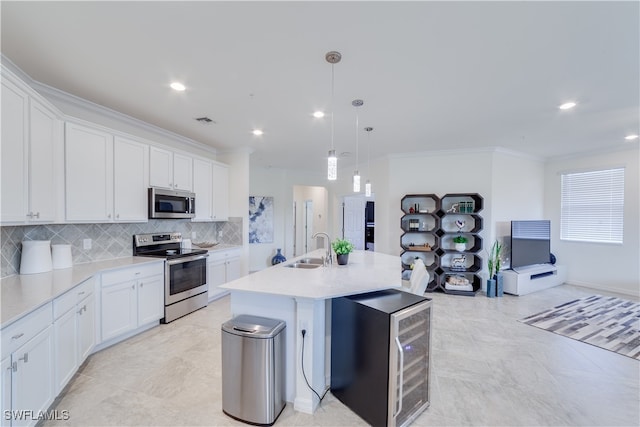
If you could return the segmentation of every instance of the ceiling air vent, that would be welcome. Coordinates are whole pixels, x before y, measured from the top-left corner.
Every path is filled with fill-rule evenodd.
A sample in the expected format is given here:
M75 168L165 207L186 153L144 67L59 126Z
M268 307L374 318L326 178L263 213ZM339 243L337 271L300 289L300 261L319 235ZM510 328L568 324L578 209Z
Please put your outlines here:
M216 123L210 118L205 116L203 117L195 118L195 120L203 124L205 124Z

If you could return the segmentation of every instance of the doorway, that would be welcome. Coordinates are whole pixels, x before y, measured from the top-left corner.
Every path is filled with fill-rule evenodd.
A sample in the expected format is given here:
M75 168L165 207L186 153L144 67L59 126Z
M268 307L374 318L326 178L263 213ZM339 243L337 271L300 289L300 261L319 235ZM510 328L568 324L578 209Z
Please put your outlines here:
M318 231L327 231L327 225L328 196L326 188L322 187L306 186L294 186L293 191L293 227L294 231L293 248L293 256L299 256L314 250L318 247L317 242L313 240L311 236Z
M342 230L343 238L350 241L356 250L369 250L373 251L375 247L374 244L375 226L374 217L374 201L362 195L357 195L353 196L344 196L343 200L342 219Z

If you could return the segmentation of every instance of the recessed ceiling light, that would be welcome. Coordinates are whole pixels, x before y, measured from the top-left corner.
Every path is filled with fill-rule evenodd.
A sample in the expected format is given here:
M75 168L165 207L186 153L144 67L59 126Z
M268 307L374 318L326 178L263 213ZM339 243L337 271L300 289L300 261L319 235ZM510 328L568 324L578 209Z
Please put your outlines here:
M259 136L263 135L263 131L259 129L255 129L252 131L253 135L258 136Z
M625 136L625 140L631 141L637 139L638 139L639 136L636 134L632 134Z
M185 91L186 89L186 88L182 83L178 82L174 82L170 84L170 86L171 88L177 91Z
M570 109L576 106L577 104L574 102L566 102L559 106L558 108L564 110Z
M317 118L321 118L325 116L325 113L322 111L317 111L313 113L313 117Z

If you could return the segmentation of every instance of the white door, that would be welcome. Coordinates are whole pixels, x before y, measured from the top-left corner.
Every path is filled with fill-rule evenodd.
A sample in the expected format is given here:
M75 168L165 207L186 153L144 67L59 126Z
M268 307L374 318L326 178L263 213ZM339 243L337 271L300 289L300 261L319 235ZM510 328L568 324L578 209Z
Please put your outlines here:
M116 221L146 221L148 217L147 193L148 189L148 146L143 144L120 137L116 137L114 141L114 212Z
M354 245L354 249L359 250L365 250L365 217L366 201L364 197L358 196L344 196L343 222L344 238L349 241Z
M213 192L212 188L213 180L212 162L201 159L194 159L193 164L193 184L194 192L196 195L196 207L194 221L209 221L213 220L212 203Z
M95 296L92 294L86 298L77 306L78 318L77 326L78 330L78 364L81 365L91 352L95 344L95 318L96 314L95 307Z
M2 360L0 367L1 371L0 407L1 413L3 418L7 411L11 410L11 401L12 397L11 395L12 391L11 384L12 379L11 358L12 357L8 356ZM9 421L6 422L9 424Z
M30 131L29 174L30 212L32 221L54 222L56 212L54 172L54 148L57 136L59 122L54 113L35 101L31 99L30 112Z
M76 313L77 309L75 306L59 318L55 320L54 327L55 367L55 389L56 393L60 392L74 374L78 365L77 353Z
M164 315L164 303L163 299L164 293L164 275L157 275L155 276L147 277L139 280L138 285L138 325L140 326L161 319Z
M173 189L173 154L172 152L151 146L149 153L149 182L150 186L169 189Z
M193 158L189 156L177 153L174 153L173 158L173 182L175 190L193 191Z
M224 221L228 220L229 212L229 168L226 166L213 163L213 216L215 221Z
M66 127L65 146L66 202L66 220L71 221L113 221L113 138L111 134L93 128L67 123Z
M40 411L45 411L53 400L54 393L53 388L53 363L52 326L50 326L13 353L13 360L17 362L17 369L14 373L13 380L13 395L14 399L12 403L13 409L22 410L33 410L36 414ZM23 423L17 421L14 425L36 424L28 417Z
M312 244L311 240L314 232L313 227L313 200L306 200L304 203L304 240L303 245L304 253L307 253L317 248Z
M102 288L101 300L102 308L101 326L102 334L102 342L134 329L137 325L137 318L136 283L132 281L107 286Z
M0 157L2 174L1 187L1 222L23 222L27 220L27 196L28 192L27 171L27 150L26 137L27 133L28 101L27 95L4 78L1 87L1 153ZM9 180L4 177L11 177Z

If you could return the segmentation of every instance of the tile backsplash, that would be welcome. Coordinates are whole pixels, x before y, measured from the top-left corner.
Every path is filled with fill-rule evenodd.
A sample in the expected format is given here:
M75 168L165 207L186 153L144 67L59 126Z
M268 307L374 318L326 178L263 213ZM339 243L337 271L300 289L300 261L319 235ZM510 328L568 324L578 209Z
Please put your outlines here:
M132 235L159 232L181 232L184 238L191 238L193 231L197 236L193 241L216 241L227 244L242 245L242 217L232 218L225 222L198 223L187 220L150 220L146 223L62 224L18 226L6 226L0 227L1 250L1 278L19 273L20 265L22 240L51 240L51 244L71 244L73 264L132 256ZM91 239L91 249L87 250L83 249L85 239Z

